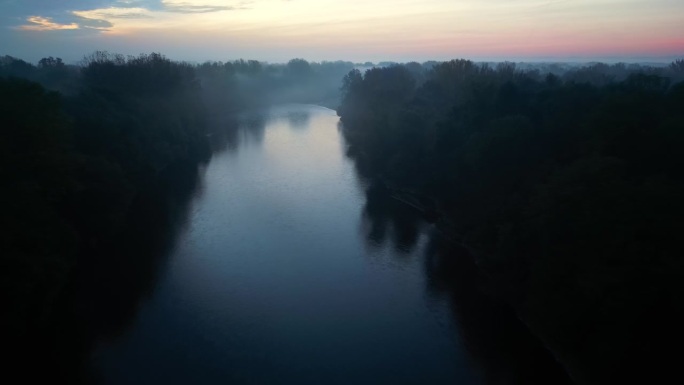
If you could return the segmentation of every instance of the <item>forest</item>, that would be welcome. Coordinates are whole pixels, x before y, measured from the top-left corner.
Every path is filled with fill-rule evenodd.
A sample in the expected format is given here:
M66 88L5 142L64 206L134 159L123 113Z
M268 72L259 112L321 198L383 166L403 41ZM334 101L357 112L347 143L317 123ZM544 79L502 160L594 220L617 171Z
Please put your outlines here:
M2 238L1 277L4 312L2 318L3 340L18 362L34 362L48 344L40 341L55 333L52 329L59 320L96 311L81 308L86 301L72 298L79 295L76 282L104 266L130 276L129 285L135 286L135 270L147 264L132 245L147 249L170 227L200 165L209 161L212 152L209 137L216 130L214 117L279 102L301 102L333 105L339 102L339 79L353 67L353 63L341 62L310 63L302 59L295 59L286 64L271 65L254 61L210 62L194 64L173 61L158 53L127 56L98 51L86 56L78 65L67 65L60 58L46 57L34 65L10 56L0 57L0 170L4 182L3 199L8 204L2 218ZM103 297L117 303L127 290L111 291L121 283L109 282L110 287L100 282L101 293L91 295L89 306L102 307Z
M663 356L662 351L677 351L683 335L678 321L684 319L683 254L678 225L684 214L684 60L665 67L613 64L566 66L558 64L523 65L452 60L448 62L359 64L344 61L315 63L296 58L283 65L241 60L197 64L173 61L158 53L126 56L99 51L86 56L78 65L66 65L60 58L46 57L34 65L10 56L0 58L0 164L5 209L2 219L3 336L19 362L31 357L70 302L76 278L86 266L99 265L122 269L127 251L120 252L122 239L141 238L156 226L172 226L175 206L180 206L200 167L212 157L211 135L215 132L216 117L279 103L308 103L337 108L349 155L375 190L416 205L445 238L468 249L493 286L580 383L616 383L637 379L649 381L671 374L677 367L677 355ZM160 206L154 218L141 222L136 213L153 201Z
M517 69L515 63L501 63L494 66L456 59L426 68L417 63L350 72L343 80L343 100L338 110L349 146L347 150L361 172L374 181L374 188L421 208L449 239L468 248L500 294L512 304L520 316L568 368L572 377L581 383L623 383L668 378L677 367L676 358L665 353L676 350L683 337L679 323L684 313L682 247L678 225L683 215L684 178L684 60L662 68L598 64L556 73L532 68Z
M18 60L5 60L2 70L12 76L0 78L2 169L5 186L3 196L8 205L2 218L3 236L2 275L4 312L3 329L5 348L11 351L17 364L38 363L45 368L72 370L58 362L55 357L71 357L69 351L79 349L75 335L64 333L62 344L55 345L46 341L63 333L53 331L68 312L83 314L87 309L72 309L71 305L79 291L77 283L85 266L106 265L114 257L121 266L128 266L125 253L112 253L130 240L125 234L135 228L145 235L147 230L138 228L134 208L142 197L165 186L164 190L180 190L184 174L192 174L196 165L209 159L210 150L206 137L207 129L206 112L201 100L193 69L155 54L121 60L102 54L95 54L80 68L67 67L57 59L41 60L37 68ZM165 220L159 217L151 226L162 226ZM134 282L132 268L128 273L130 283ZM161 210L160 216L168 215L169 210ZM80 330L82 324L69 326ZM157 198L165 203L164 194Z

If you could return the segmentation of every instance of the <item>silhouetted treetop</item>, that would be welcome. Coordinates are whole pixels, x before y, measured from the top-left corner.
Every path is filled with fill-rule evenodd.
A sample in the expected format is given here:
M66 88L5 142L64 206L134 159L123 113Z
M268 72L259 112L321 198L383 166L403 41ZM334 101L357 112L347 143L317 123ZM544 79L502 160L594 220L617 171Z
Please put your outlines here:
M437 221L443 232L474 250L478 260L532 328L572 369L577 378L590 383L620 383L635 378L648 382L653 373L673 375L674 365L653 340L653 332L673 350L684 340L671 320L684 313L684 287L678 277L684 275L683 250L677 231L684 214L684 87L680 60L667 67L595 64L564 68L557 66L521 68L513 63L479 64L464 59L432 64L422 72L415 63L349 72L342 81L342 102L338 110L352 156L366 177L392 190L407 192L437 203L441 218ZM625 376L624 367L639 367ZM669 325L654 331L658 324Z

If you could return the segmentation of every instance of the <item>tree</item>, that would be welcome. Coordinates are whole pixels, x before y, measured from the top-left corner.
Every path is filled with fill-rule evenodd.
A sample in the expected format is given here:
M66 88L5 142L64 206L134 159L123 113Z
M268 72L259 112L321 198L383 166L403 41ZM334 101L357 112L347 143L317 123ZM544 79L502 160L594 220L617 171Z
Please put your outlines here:
M309 62L303 59L297 58L289 61L286 66L286 73L293 78L297 80L302 80L307 78L312 75L312 70Z
M59 68L64 67L64 64L61 58L54 58L50 56L50 57L40 59L38 63L38 67L41 69L54 68Z

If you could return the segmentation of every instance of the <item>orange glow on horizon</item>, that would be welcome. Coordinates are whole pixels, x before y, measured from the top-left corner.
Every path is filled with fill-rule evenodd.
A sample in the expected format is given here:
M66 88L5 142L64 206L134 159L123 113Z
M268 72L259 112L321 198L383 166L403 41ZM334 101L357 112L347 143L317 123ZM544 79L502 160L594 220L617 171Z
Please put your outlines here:
M40 16L32 16L18 29L35 33L61 33L66 28L92 31L91 41L113 42L136 51L163 50L210 53L219 50L233 50L264 60L272 60L271 53L291 50L291 55L308 57L314 60L333 57L361 60L363 55L410 58L447 57L547 57L637 55L684 55L684 39L681 32L684 3L667 0L595 0L557 1L549 0L489 1L485 4L474 0L378 0L371 3L364 0L260 0L255 2L206 0L164 0L161 7L146 6L150 1L113 0L109 7L67 11L72 18L67 23Z

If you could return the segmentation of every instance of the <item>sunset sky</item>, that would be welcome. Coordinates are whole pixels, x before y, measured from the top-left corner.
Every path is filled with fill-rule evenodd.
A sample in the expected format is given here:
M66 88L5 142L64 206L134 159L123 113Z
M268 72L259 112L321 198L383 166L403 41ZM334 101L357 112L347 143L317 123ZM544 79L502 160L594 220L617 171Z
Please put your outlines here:
M0 0L0 55L6 54L34 61L46 56L60 56L67 62L77 61L85 54L99 49L126 54L160 51L173 59L197 61L245 58L277 62L299 57L310 60L399 61L459 58L478 60L553 60L670 61L684 56L684 0L330 0L7 0Z

